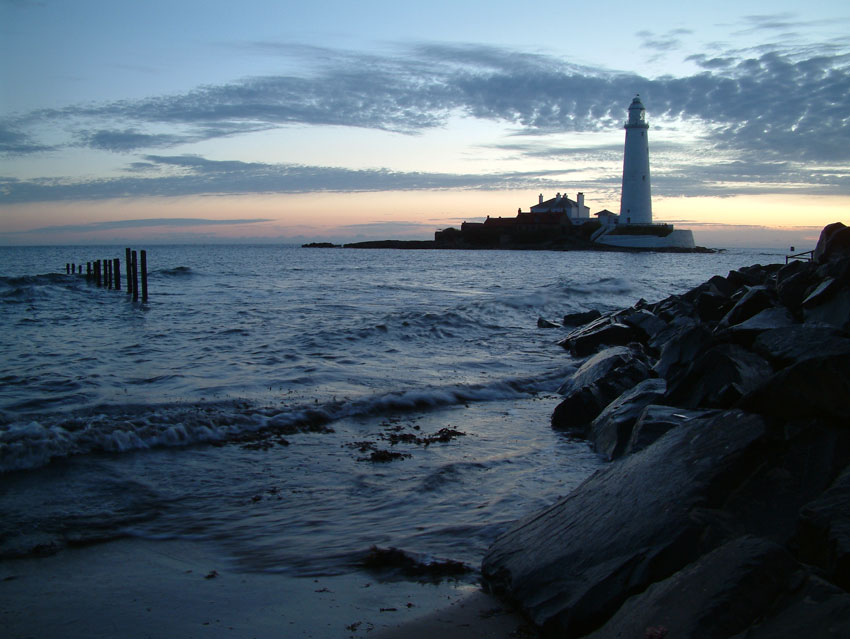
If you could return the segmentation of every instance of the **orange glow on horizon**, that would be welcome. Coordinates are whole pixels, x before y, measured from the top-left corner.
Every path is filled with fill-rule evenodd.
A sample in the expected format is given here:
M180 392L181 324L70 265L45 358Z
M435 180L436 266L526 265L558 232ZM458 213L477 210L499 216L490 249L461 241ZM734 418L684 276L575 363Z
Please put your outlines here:
M318 193L286 195L215 196L24 204L1 207L0 242L11 243L111 242L136 237L151 237L160 242L174 241L283 240L289 238L368 237L372 239L429 239L435 230L488 216L510 217L536 203L539 191L443 191L362 192L358 193ZM653 202L654 221L671 223L697 231L708 226L740 227L742 232L757 232L757 227L812 232L834 221L850 222L850 196L744 195L731 197L655 198ZM265 221L216 225L146 226L112 229L63 231L60 227L115 221L153 219L197 218L203 220L261 219ZM617 202L595 201L591 192L585 196L592 213L603 209L618 210ZM49 227L43 232L23 233ZM555 195L544 191L544 198Z

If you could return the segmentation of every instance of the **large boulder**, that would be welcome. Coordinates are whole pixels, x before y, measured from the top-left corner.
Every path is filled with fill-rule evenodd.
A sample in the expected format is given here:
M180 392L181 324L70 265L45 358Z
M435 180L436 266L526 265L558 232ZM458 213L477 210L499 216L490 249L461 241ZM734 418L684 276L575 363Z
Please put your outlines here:
M668 392L663 403L688 408L730 408L746 394L760 387L773 374L773 369L765 359L740 346L733 344L719 344L698 355L684 373L672 379L668 374Z
M567 350L575 357L585 357L597 351L603 346L626 345L637 339L637 332L632 328L606 315L597 320L573 330L565 338L557 343Z
M585 312L577 312L564 315L563 320L563 326L581 326L599 318L603 315L597 310L593 309Z
M618 320L624 324L631 327L637 331L637 337L643 343L647 343L662 331L667 328L668 323L661 319L648 309L642 308L632 308L618 315Z
M850 594L816 577L810 575L791 596L781 598L773 613L742 633L737 634L730 639L799 639L803 637L816 637L820 639L843 639L850 636Z
M650 342L650 347L659 352L659 357L653 368L657 375L671 379L688 368L697 356L714 343L714 337L710 329L695 319L688 317L681 317L671 322L666 330L658 334L654 340Z
M822 303L816 306L804 303L804 315L806 323L812 323L825 324L845 331L850 333L850 288L844 287Z
M719 322L720 327L726 327L740 323L752 317L758 313L774 305L774 297L765 286L755 286L748 289L737 302Z
M747 390L740 399L739 405L746 410L787 420L820 418L841 427L850 427L850 360L845 353L819 355L803 360L784 368L773 375L765 376L763 382Z
M590 426L590 437L595 449L610 461L623 455L630 440L634 426L646 407L663 397L666 389L665 380L657 378L649 378L639 383L608 404Z
M819 325L797 324L789 326L785 326L765 331L759 334L752 344L752 349L773 362L779 367L784 367L797 362L820 357L826 354L850 356L850 339L837 330Z
M585 435L585 426L598 416L603 409L626 390L650 376L651 370L644 356L638 351L625 347L610 347L598 353L589 359L560 386L559 392L565 396L552 415L552 426L559 429L570 429L581 435Z
M786 265L777 273L775 288L779 301L786 307L796 314L816 280L815 270L810 262L793 261Z
M726 543L676 574L629 599L603 627L589 635L587 639L603 639L642 638L650 627L664 632L667 639L702 637L727 638L743 631L773 612L776 600L794 592L799 586L801 567L784 548L767 540L746 536Z
M705 417L715 413L715 411L707 410L688 410L681 408L655 404L650 404L644 408L633 427L632 432L623 454L628 455L643 449L653 443L668 431L691 420Z
M797 533L794 540L800 559L820 568L829 579L845 590L850 591L850 466L838 478L831 487L815 500L801 509Z
M515 601L544 632L579 637L601 626L630 597L646 589L650 584L666 579L712 548L705 547L723 534L709 530L716 527L715 519L706 515L721 507L735 488L744 482L764 452L767 428L760 417L733 411L689 422L670 431L651 446L595 473L572 493L545 510L525 518L494 542L483 560L482 572L488 586Z
M825 227L822 231L813 254L813 260L817 263L822 263L850 256L850 229L840 222L836 222Z

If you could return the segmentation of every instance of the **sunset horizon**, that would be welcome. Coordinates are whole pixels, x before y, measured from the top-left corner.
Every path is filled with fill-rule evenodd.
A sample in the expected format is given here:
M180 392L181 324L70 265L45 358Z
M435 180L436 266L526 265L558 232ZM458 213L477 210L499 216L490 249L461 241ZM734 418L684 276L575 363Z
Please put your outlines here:
M850 78L849 14L836 3L823 3L799 15L791 2L774 2L757 12L731 3L669 11L657 6L634 13L619 2L606 2L604 12L542 2L536 20L497 3L484 14L468 4L437 3L413 20L389 4L377 2L358 13L336 1L291 11L258 1L235 17L226 3L180 3L167 24L158 22L158 3L141 13L93 2L63 5L3 1L4 65L0 126L0 245L148 242L284 242L431 238L437 230L489 216L507 216L536 202L538 194L584 193L592 213L618 209L626 105L639 92L649 114L654 220L693 230L700 245L770 247L811 243L824 224L847 220L850 201L850 125L844 113ZM624 19L608 24L604 16L621 14Z

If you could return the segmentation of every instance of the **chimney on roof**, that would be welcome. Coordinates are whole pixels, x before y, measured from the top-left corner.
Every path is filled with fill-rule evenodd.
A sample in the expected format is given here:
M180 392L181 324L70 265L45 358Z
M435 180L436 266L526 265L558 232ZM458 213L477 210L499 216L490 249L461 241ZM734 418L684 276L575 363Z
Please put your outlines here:
M583 215L582 214L583 209L584 205L584 195L582 192L578 192L580 193L577 193L577 201L579 212L579 216Z
M539 204L542 204L544 200L544 197L542 193L540 194L539 195Z
M559 192L557 193L556 194L556 201L559 201L561 198L561 193Z

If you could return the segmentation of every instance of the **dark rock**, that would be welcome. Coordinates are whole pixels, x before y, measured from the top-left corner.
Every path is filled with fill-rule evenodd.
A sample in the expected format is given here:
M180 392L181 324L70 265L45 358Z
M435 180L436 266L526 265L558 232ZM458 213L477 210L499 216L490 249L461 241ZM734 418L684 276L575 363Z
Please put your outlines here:
M637 335L645 344L662 331L667 328L668 324L648 309L642 308L640 309L630 309L623 313L618 315L618 320L625 324L637 330Z
M691 303L695 303L698 298L704 294L721 298L728 300L742 284L738 283L736 286L727 279L721 276L714 276L707 281L695 287L681 297Z
M782 265L775 275L774 279L777 287L782 284L791 277L806 272L811 273L813 270L813 266L811 262L800 260L792 260L783 265Z
M704 419L697 419L672 430L651 446L594 474L572 493L545 510L525 518L494 542L483 561L482 570L487 584L496 591L509 595L543 630L568 636L581 636L599 627L631 596L682 569L710 548L700 548L710 524L696 515L698 511L720 507L732 491L746 479L764 441L765 427L760 417L732 411Z
M607 406L592 423L590 429L590 437L594 444L595 450L604 455L609 461L622 456L631 437L634 426L646 407L663 396L666 389L666 385L663 379L652 378L644 380L625 392Z
M776 285L776 291L780 302L785 306L795 312L800 308L809 291L815 282L814 273L810 268L803 268L791 274ZM794 264L803 264L810 265L802 262L795 262Z
M806 323L817 323L826 324L842 330L850 332L850 289L843 288L824 303L817 306L804 309L804 315Z
M574 330L558 344L569 350L575 357L584 357L595 352L602 346L625 345L636 340L637 334L635 330L624 324L603 317L596 321Z
M764 285L769 275L779 269L780 265L769 265L766 267L759 264L755 264L747 267L743 267L735 271L731 271L727 277L727 282L735 289L739 289L743 286L751 287Z
M548 321L541 317L539 317L537 321L537 328L559 328L558 324Z
M395 573L410 578L437 583L448 578L458 578L472 571L469 566L461 562L449 559L443 560L408 552L395 548L383 548L372 546L362 560L362 566L368 570L381 573L385 576Z
M693 304L687 300L682 296L672 296L660 302L650 308L656 315L666 322L672 322L679 318L693 315L694 311Z
M772 374L773 370L769 363L761 357L735 344L720 344L709 348L703 353L697 356L694 362L682 375L674 377L667 375L668 391L664 403L689 408L730 408L745 395L762 385Z
M783 327L790 327L796 323L790 311L781 306L767 308L746 320L730 327L720 333L723 337L740 344L748 345L762 333L768 330Z
M650 445L671 429L694 419L706 417L714 412L703 410L697 411L654 404L650 404L644 408L634 425L631 436L623 453L625 455L632 454Z
M601 317L603 315L597 310L594 309L586 312L578 312L565 315L563 319L563 324L566 326L579 326L595 320Z
M773 297L764 286L757 286L748 289L744 294L724 317L720 320L719 325L722 327L726 327L740 323L762 311L773 306Z
M801 304L806 308L811 308L822 305L830 299L841 287L838 281L832 277L827 277L818 283L807 295Z
M819 418L834 422L838 425L850 426L850 358L842 353L813 357L796 363L775 373L757 387L749 390L739 403L741 407L761 414L774 416L785 420Z
M685 318L685 320L677 325L671 325L671 330L663 335L667 338L660 348L660 356L653 368L656 374L669 380L673 379L682 374L691 365L698 355L714 343L714 338L710 330L703 325ZM650 344L657 347L656 343Z
M823 570L826 577L845 590L850 590L850 466L838 478L830 488L814 501L808 504L801 510L797 533L794 540L801 560L817 566Z
M732 303L730 298L719 294L708 291L703 291L694 301L694 305L698 316L704 322L718 322L727 314L731 307Z
M585 426L598 416L603 409L626 390L650 376L651 372L648 364L642 355L626 347L611 347L600 352L589 359L572 375L561 386L558 391L566 397L556 408L552 417L552 427L560 429L569 429L583 435Z
M818 639L840 639L850 636L850 595L830 584L816 577L809 577L793 595L780 599L776 610L766 618L743 633L736 635L731 639L799 639L803 637L818 637Z
M312 242L310 243L302 244L302 248L342 248L342 245L330 243L331 242Z
M812 420L789 422L778 428L776 421L771 420L771 441L760 457L751 459L753 471L745 483L739 486L723 505L722 512L727 528L756 535L789 547L798 527L800 510L826 490L846 464L849 449L850 433L827 427Z
M840 222L836 222L825 227L822 231L813 254L813 260L817 263L822 263L837 259L844 257L850 256L850 229Z
M644 592L629 599L603 627L589 635L588 639L642 638L647 628L666 628L669 638L711 637L726 638L745 630L771 612L777 599L792 592L799 583L800 566L785 549L767 540L747 536L730 541L669 578L651 586Z
M828 327L800 324L763 331L755 340L752 345L753 350L782 367L797 362L819 357L827 354L850 356L850 340L838 331Z
M601 411L605 407L605 402L598 398L592 387L580 389L572 393L558 404L554 410L551 419L551 426L556 429L568 431L577 436L584 437L586 433L586 427Z

